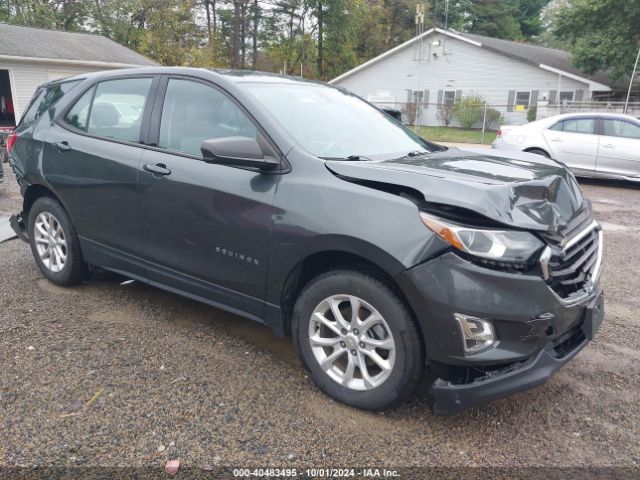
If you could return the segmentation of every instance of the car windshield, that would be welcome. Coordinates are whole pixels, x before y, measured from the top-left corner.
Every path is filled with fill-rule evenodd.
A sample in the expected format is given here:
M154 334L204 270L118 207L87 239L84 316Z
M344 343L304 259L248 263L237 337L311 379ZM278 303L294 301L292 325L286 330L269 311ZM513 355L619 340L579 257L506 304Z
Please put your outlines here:
M243 85L258 99L306 151L322 159L378 160L402 157L410 153L414 155L429 151L429 146L416 135L385 114L365 102L356 96L335 88L318 84L296 84L284 83L247 83Z

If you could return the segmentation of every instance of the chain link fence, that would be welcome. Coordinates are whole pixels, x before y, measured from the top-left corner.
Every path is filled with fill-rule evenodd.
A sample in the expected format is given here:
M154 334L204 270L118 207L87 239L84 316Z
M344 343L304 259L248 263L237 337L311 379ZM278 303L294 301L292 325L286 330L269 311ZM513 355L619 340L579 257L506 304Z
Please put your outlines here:
M498 104L485 102L475 103L466 97L451 103L423 103L419 100L412 102L389 102L372 100L373 103L381 108L399 112L403 123L409 125L453 127L491 131L498 130L501 125L521 125L555 115L567 113L616 113L623 114L625 102L573 101L565 101L561 103L550 104L546 102L541 102L536 105ZM640 118L640 102L633 102L628 105L626 114Z

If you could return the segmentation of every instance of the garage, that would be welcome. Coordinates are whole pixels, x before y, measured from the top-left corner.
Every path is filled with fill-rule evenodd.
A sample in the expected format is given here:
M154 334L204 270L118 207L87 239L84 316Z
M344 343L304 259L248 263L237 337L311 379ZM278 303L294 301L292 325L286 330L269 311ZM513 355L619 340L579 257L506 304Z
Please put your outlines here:
M55 31L0 23L0 127L14 127L26 109L33 94L39 85L55 79L103 70L158 65L151 60L107 38L97 34Z

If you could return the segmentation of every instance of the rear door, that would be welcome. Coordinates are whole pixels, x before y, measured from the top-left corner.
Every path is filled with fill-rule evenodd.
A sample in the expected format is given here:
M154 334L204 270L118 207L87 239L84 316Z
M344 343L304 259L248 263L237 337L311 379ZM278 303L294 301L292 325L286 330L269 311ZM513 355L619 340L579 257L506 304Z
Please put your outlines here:
M598 151L599 137L596 130L596 117L575 117L562 120L542 132L551 150L553 158L564 163L573 171L585 173L594 173Z
M144 149L142 142L143 125L149 123L145 121L145 111L150 111L154 87L158 80L151 75L104 80L92 86L82 94L50 129L44 148L46 162L43 166L45 177L60 197L71 217L80 238L85 259L108 268L127 271L133 274L144 275L144 263L138 260L143 251L139 218L139 200L137 184L138 168Z
M628 176L640 176L640 123L636 123L628 119L602 118L600 121L600 138L596 171L600 173Z
M210 83L190 78L163 78L154 109L149 149L145 151L141 165L139 181L142 199L143 239L149 279L261 319L263 312L268 258L268 248L273 210L272 204L279 174L263 174L259 171L203 162L200 147L204 140L229 136L261 137L260 130L247 113L225 92Z

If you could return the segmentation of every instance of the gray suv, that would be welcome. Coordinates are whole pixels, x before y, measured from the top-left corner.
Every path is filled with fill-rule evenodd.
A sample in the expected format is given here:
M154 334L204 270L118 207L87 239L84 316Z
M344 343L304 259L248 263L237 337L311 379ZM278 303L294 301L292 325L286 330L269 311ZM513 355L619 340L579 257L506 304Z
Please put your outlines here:
M332 398L363 409L384 410L411 396L423 381L429 385L437 413L450 413L541 384L578 353L593 337L603 318L603 297L599 284L602 256L602 233L572 174L554 160L527 153L449 149L420 138L389 115L347 91L316 82L249 72L219 72L182 68L147 68L93 74L41 86L10 140L10 162L24 197L23 211L11 217L13 228L31 247L37 265L48 279L62 286L80 282L91 268L101 267L266 324L280 335L291 335L311 379Z

